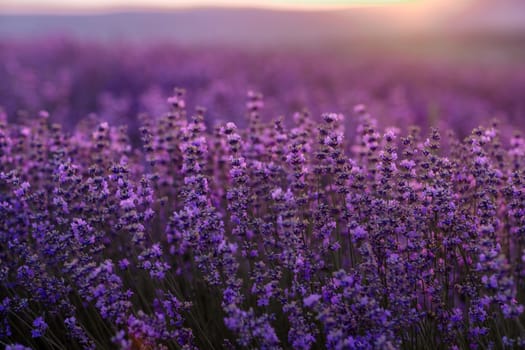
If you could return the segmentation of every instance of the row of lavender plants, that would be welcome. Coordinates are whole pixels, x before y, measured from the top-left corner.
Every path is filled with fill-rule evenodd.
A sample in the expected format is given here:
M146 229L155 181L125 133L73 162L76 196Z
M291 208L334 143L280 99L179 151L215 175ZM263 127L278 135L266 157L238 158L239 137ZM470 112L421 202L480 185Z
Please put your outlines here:
M178 90L168 101L172 111L158 117L142 116L141 147L132 147L125 128L102 122L92 128L80 125L72 134L64 133L43 110L27 124L9 122L3 113L0 124L0 343L10 349L286 349L508 349L524 347L525 257L525 141L519 136L501 136L496 122L476 129L463 141L450 132L434 130L423 136L416 127L405 130L394 128L381 129L363 105L357 106L352 115L323 114L319 123L306 112L294 114L291 128L281 118L266 123L262 117L262 95L250 92L246 103L248 127L241 129L231 122L206 130L203 109L187 112L184 91ZM345 138L344 126L355 128L355 139Z
M206 106L205 124L210 127L217 120L235 122L239 128L246 128L242 100L247 89L254 89L264 94L266 115L275 116L283 113L289 116L306 106L316 120L325 111L336 111L350 115L355 104L365 104L381 125L417 124L427 131L429 127L452 128L463 139L472 129L485 122L489 116L497 115L505 129L511 126L525 127L522 116L525 112L525 69L517 46L515 55L493 48L490 52L497 56L490 60L483 55L465 57L451 48L446 55L412 55L406 52L369 52L358 45L346 45L336 49L315 48L299 50L280 48L251 51L245 48L209 47L200 48L159 42L137 44L125 43L88 43L80 40L44 37L40 39L0 39L0 104L8 114L11 121L29 119L41 109L49 111L53 122L58 122L68 131L92 111L111 124L127 124L134 145L140 138L138 131L140 124L135 116L143 112L156 115L169 111L164 102L170 96L173 86L183 86L192 91L185 100L190 111L198 105ZM347 134L353 138L354 127Z

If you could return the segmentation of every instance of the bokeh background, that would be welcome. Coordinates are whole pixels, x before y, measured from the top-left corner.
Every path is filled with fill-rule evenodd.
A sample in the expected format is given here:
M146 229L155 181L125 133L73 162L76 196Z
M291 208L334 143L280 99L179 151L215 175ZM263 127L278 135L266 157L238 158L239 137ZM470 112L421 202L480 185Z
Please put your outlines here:
M265 95L266 117L288 116L306 107L315 116L332 110L349 116L355 103L366 103L380 122L401 126L417 124L423 127L438 126L465 135L474 127L496 116L507 129L522 129L525 106L525 1L514 0L310 1L291 0L253 1L82 0L72 1L48 0L3 0L0 4L0 105L10 119L23 120L43 109L49 110L54 120L71 129L87 116L129 125L132 135L137 129L137 114L156 115L167 110L166 100L175 85L187 88L189 109L199 105L207 108L207 124L231 119L243 125L246 90L257 90Z

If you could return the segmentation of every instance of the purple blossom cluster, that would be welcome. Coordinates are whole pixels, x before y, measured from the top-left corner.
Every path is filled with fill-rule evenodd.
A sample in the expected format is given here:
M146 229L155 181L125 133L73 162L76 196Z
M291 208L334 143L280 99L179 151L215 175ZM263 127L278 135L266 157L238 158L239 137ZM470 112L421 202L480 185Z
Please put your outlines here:
M7 113L0 114L0 343L8 349L48 348L193 349L516 349L525 347L525 143L519 133L509 138L495 122L475 129L464 139L433 129L426 135L418 129L381 128L366 107L358 104L350 114L327 113L316 119L307 112L295 113L289 123L267 116L262 94L249 92L246 105L246 129L229 122L210 128L205 122L206 110L187 108L185 91L177 88L168 101L169 112L141 116L141 145L136 148L125 129L105 122L80 124L72 133L65 132L43 111L26 120L8 121Z

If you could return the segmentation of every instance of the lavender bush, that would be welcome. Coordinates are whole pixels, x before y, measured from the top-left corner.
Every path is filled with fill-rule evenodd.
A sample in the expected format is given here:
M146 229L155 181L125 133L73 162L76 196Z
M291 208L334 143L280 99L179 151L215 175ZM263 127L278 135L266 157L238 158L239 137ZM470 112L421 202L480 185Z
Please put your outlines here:
M94 126L82 123L71 133L64 133L44 110L26 121L8 122L4 112L0 125L0 342L9 349L104 348L139 349L286 349L515 349L525 347L524 311L525 293L525 142L521 136L503 136L496 122L477 128L462 141L451 132L432 130L425 136L415 127L405 131L393 127L382 129L362 104L349 115L327 113L318 121L306 112L295 113L290 127L280 119L266 121L262 94L250 93L246 102L247 128L240 128L230 121L209 130L204 124L205 109L187 110L185 91L178 88L168 100L169 113L141 117L141 147L133 147L125 128L102 122ZM355 126L355 139L345 137L344 127Z
M118 47L59 40L5 41L0 43L0 268L0 345L10 349L525 349L525 141L518 131L523 128L525 73L521 64L497 65L481 71L482 65L342 56L296 52L255 53L160 46L140 48L123 45Z

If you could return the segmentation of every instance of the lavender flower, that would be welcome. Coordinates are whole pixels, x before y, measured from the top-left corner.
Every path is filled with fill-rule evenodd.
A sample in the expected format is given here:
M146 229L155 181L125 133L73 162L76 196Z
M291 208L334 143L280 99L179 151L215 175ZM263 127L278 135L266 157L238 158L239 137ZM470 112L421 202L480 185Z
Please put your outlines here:
M33 325L33 329L31 331L31 336L34 338L42 337L45 333L48 328L48 326L43 317L40 316L35 319L32 324Z

